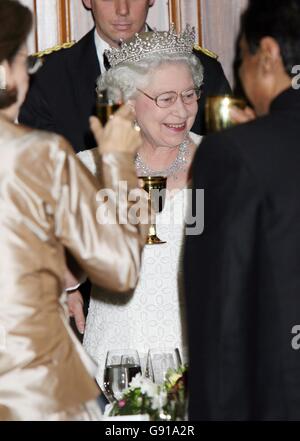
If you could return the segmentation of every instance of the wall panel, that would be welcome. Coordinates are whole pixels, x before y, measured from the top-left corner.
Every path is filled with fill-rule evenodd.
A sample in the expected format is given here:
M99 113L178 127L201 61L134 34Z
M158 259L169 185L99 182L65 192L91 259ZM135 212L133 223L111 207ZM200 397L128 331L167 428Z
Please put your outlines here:
M201 0L202 29L203 39L203 46L215 52L219 55L219 59L224 67L225 73L230 82L232 83L232 64L234 57L234 45L239 27L240 15L247 3L247 0Z

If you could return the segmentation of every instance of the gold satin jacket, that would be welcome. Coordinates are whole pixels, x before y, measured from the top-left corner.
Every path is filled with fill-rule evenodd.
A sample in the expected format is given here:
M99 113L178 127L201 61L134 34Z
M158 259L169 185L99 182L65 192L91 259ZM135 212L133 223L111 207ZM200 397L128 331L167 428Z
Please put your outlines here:
M100 393L92 376L91 362L70 330L60 299L63 291L63 278L65 267L65 248L71 253L93 282L114 291L125 292L135 287L139 271L141 254L147 229L132 225L101 225L96 222L96 211L100 204L96 200L97 182L75 156L70 146L59 136L18 126L0 118L0 287L0 420L41 420L50 419L67 410L79 408L82 403L95 398ZM131 154L104 154L103 161L103 179L106 186L115 189L119 180L127 181L129 189L138 186Z

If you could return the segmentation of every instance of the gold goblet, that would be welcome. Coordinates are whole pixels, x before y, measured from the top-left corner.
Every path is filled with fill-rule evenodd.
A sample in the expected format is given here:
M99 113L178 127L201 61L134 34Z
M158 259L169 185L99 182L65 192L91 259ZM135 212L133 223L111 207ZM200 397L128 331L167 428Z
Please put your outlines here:
M156 214L162 211L165 203L166 187L167 178L160 176L142 176L138 178L142 181L142 188L148 193L150 202L153 210ZM150 245L157 244L162 244L167 243L159 238L156 233L156 223L151 221L146 242L146 244Z
M107 122L120 107L123 103L123 96L121 90L112 90L108 88L108 89L101 90L97 89L97 93L96 108L97 115L103 127Z
M233 106L243 109L246 107L246 102L242 99L238 98L228 95L222 95L216 96L207 97L205 107L205 111L206 127L208 132L211 133L219 131L228 128L237 124L236 122L232 120L230 115L230 111Z

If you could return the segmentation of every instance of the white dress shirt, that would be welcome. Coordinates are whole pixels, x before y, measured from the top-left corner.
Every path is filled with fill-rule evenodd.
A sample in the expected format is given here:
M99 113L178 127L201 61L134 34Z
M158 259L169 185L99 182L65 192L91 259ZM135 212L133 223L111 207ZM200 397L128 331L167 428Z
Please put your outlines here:
M100 67L101 74L102 73L106 71L104 64L103 56L104 52L106 49L110 49L110 45L101 38L98 33L96 29L95 27L95 29L94 36L96 49ZM145 31L150 31L150 30L147 24L145 26Z
M109 44L102 39L99 35L96 29L95 28L94 36L96 49L100 67L101 74L102 73L106 71L104 64L103 55L105 50L110 48Z

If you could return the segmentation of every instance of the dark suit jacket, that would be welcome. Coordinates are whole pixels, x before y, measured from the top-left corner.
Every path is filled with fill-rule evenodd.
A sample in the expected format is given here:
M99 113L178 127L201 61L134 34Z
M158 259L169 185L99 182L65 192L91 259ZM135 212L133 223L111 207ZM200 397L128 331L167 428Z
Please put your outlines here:
M65 49L48 55L44 65L33 78L30 90L20 112L19 121L30 126L59 133L67 138L75 150L78 151L95 146L95 141L89 129L88 117L95 113L95 105L96 95L95 90L97 77L101 74L94 41L94 28L75 45L69 49ZM205 72L203 97L199 101L199 112L193 130L197 133L203 132L204 102L206 94L216 94L230 92L230 88L219 62L199 51L194 51L203 64Z
M187 237L185 253L185 275L190 351L190 416L191 420L214 419L300 420L300 352L292 348L292 328L300 323L300 124L300 92L290 89L281 94L273 101L269 115L214 135L208 136L198 149L193 168L194 188L205 188L205 226L203 235Z

